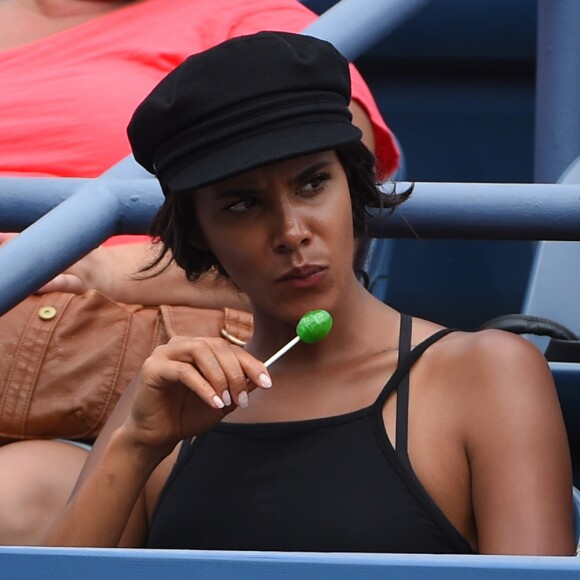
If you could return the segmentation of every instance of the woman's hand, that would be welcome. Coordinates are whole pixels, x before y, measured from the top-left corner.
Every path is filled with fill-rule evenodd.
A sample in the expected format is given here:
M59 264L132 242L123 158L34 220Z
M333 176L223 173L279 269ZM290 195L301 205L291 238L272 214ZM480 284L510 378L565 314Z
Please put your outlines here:
M272 384L265 365L243 349L221 338L192 337L175 337L166 344L157 348L145 362L137 379L137 387L130 414L124 425L135 444L146 447L166 447L171 450L180 440L187 439L205 432L238 406L247 407L249 392L258 387L267 388Z

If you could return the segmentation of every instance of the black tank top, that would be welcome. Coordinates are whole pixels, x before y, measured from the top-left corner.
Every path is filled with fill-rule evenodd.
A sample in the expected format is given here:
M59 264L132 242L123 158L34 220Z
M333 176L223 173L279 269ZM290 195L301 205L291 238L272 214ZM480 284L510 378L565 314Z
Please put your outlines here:
M470 546L438 508L414 475L407 454L408 371L428 347L451 331L445 328L410 350L411 318L402 315L398 367L374 403L369 407L342 415L309 420L278 423L248 424L220 423L191 444L187 441L182 445L177 462L161 495L150 526L148 548L229 550L410 553L472 553ZM396 451L392 446L385 430L382 412L387 396L397 388Z

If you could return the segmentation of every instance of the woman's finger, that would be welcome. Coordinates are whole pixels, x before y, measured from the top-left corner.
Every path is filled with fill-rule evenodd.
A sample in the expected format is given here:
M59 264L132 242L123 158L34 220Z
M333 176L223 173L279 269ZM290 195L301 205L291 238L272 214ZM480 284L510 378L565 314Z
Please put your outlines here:
M256 387L269 388L272 384L270 376L264 364L242 348L234 345L221 338L197 338L175 337L168 342L164 351L165 356L193 364L208 381L227 406L233 403L242 407L248 406L248 393Z
M236 346L231 346L232 350L234 350L245 375L251 384L250 391L257 387L264 389L269 389L272 385L272 381L268 369L265 367L263 362L257 359L249 353L241 348Z
M216 409L222 409L226 406L223 401L211 384L191 363L172 360L161 357L150 357L143 365L141 373L144 381L147 385L156 389L164 389L169 388L176 383L180 383L196 395L209 406Z
M229 342L220 340L211 343L215 356L214 360L220 365L220 369L223 373L226 383L223 389L218 391L226 405L235 404L243 408L247 407L249 402L249 380L244 371L238 357L238 353Z

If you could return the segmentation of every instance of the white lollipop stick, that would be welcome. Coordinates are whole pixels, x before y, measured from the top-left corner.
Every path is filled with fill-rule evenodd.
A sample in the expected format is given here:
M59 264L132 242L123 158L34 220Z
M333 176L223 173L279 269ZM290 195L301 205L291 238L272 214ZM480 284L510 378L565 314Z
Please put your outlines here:
M292 340L271 356L264 364L266 368L268 367L276 361L294 346L300 341L300 336L295 336Z

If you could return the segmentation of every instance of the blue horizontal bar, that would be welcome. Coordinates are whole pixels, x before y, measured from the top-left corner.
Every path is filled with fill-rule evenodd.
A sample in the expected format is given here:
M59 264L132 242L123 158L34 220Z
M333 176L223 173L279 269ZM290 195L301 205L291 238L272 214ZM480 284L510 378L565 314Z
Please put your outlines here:
M379 238L477 239L508 240L580 240L580 185L534 184L446 183L416 183L411 197L394 211L392 217L383 217L370 227L369 236ZM402 192L408 184L398 183L397 190Z
M97 549L27 548L7 548L0 548L0 562L4 577L25 580L40 578L51 580L70 578L121 580L170 578L174 580L197 578L208 580L228 578L239 580L350 580L354 578L362 580L432 580L444 578L448 580L505 580L515 579L536 580L548 578L558 580L576 580L580 571L580 560L572 557L476 556L359 554L316 554L264 552L209 552L205 551Z
M371 226L370 234L374 237L406 238L418 237L448 239L461 238L465 239L580 240L580 185L536 184L445 183L415 183L413 195L389 217L384 216ZM110 195L118 199L119 216L115 219L114 234L145 234L150 221L159 207L163 199L158 183L154 179L110 180L104 184L88 179L24 178L0 178L0 231L22 231L82 187L84 199L98 204L98 191L106 190ZM66 205L55 228L59 231L75 216ZM397 191L403 191L410 184L396 183ZM384 189L389 192L392 185L385 185ZM91 218L100 211L96 207Z

